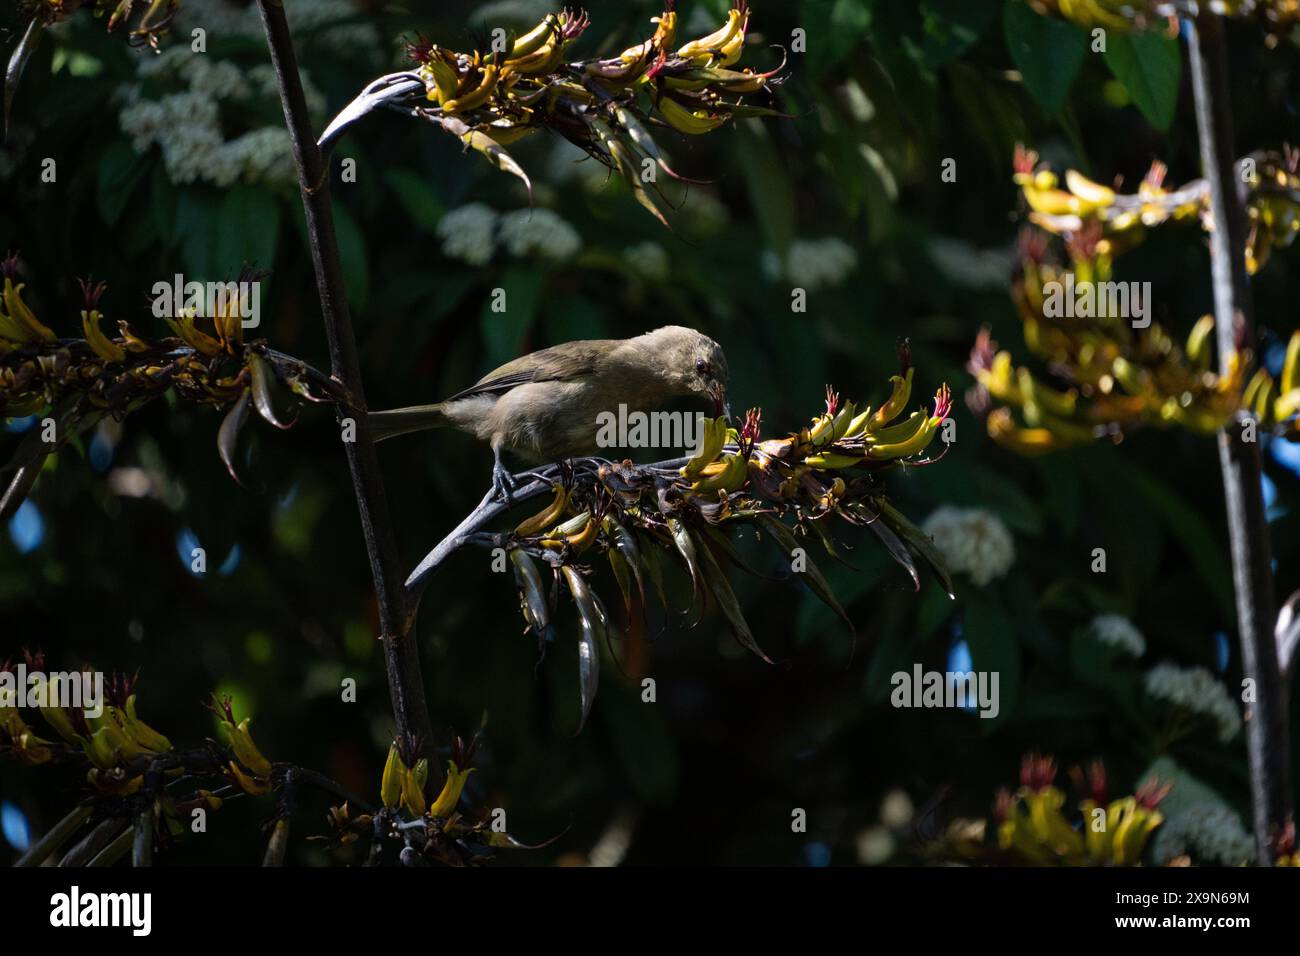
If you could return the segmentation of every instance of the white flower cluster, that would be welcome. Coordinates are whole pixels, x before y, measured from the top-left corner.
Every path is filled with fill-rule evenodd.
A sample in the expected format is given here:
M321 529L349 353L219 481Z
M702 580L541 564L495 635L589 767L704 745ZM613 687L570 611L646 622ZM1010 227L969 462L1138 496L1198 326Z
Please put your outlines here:
M448 211L437 223L437 235L442 241L442 252L450 258L459 259L475 266L485 265L492 257L495 247L495 232L499 215L494 210L482 203L473 203Z
M296 42L330 53L367 57L377 56L382 46L380 34L375 24L363 22L340 22L356 19L361 11L349 0L289 0L285 4ZM228 0L185 0L172 32L179 37L188 36L191 29L201 27L207 32L209 39L237 37L250 38L264 43L263 29L256 5L232 3Z
M1203 667L1183 668L1166 663L1152 668L1145 676L1145 688L1149 696L1211 719L1218 726L1218 738L1224 742L1231 740L1239 732L1242 721L1237 708L1224 685L1218 681L1210 671Z
M251 131L226 142L222 135L217 101L203 94L190 91L168 95L157 101L137 99L123 107L119 115L120 127L131 137L135 150L142 154L155 144L161 148L167 176L175 183L209 182L224 188L240 181L291 185L295 176L287 133L280 127L267 127Z
M1253 861L1256 853L1253 839L1236 813L1223 804L1215 802L1194 803L1185 811L1166 819L1157 832L1153 845L1153 854L1157 863L1163 865L1180 856L1189 855L1196 863L1234 866Z
M447 212L438 223L437 230L444 255L479 267L490 261L499 246L518 258L533 255L557 261L569 258L581 248L581 239L576 229L560 216L546 209L517 210L501 215L484 203L470 203Z
M278 79L270 63L258 63L246 69L233 61L213 59L209 54L193 52L187 45L170 46L155 56L142 56L137 65L137 76L143 80L182 83L191 91L219 100L240 100L258 96L279 103ZM323 113L326 105L324 95L304 76L304 93L310 112ZM138 100L141 92L138 84L122 89L123 98L129 102Z
M1098 641L1109 646L1114 647L1135 658L1141 657L1146 652L1146 643L1143 635L1128 618L1117 614L1104 614L1094 618L1089 627L1089 633Z
M188 46L173 46L157 56L142 56L136 71L143 82L184 84L185 89L151 100L143 97L143 83L120 89L119 98L124 104L119 114L120 127L130 136L136 153L144 153L156 144L161 150L167 175L175 183L209 182L223 189L239 182L291 185L296 181L288 133L280 126L259 127L227 141L222 131L221 102L241 103L258 99L274 104L278 101L278 85L271 65L261 63L245 71L236 63L192 52ZM323 112L325 98L304 75L303 82L309 110Z
M814 240L796 240L790 244L783 263L776 253L769 251L764 260L764 268L770 278L777 279L783 278L797 287L812 291L842 284L858 265L857 251L851 246L839 238L828 237Z
M952 572L966 573L976 585L982 587L1006 574L1015 561L1015 548L1011 533L995 514L980 508L961 508L946 505L937 509L925 521L921 529L931 538Z
M553 211L540 209L520 209L504 214L500 220L498 236L499 242L512 256L521 257L535 254L547 259L564 260L575 254L582 246L581 238L577 230Z
M156 56L142 56L137 65L137 76L143 79L165 79L184 78L193 92L218 99L247 98L252 92L243 70L232 61L214 59L204 54L195 54L187 45L169 46Z

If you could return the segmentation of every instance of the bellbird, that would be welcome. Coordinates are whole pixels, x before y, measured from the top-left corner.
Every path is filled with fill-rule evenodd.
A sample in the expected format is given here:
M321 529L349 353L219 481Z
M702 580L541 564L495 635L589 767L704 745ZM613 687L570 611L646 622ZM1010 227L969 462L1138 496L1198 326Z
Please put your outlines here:
M598 416L603 412L618 413L621 404L629 411L651 412L674 398L695 396L711 400L714 415L729 415L727 400L728 368L719 344L691 328L666 326L633 338L576 341L545 348L516 359L487 374L474 385L436 404L370 412L369 421L376 441L429 428L455 427L489 443L494 453L493 488L509 502L514 484L500 457L503 448L535 463L597 453Z

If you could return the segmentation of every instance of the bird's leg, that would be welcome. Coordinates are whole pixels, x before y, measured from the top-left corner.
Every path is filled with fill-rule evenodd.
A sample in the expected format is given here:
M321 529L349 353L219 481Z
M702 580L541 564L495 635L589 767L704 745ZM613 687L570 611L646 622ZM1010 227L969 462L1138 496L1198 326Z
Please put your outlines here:
M493 484L494 495L508 505L513 505L514 480L501 461L501 447L494 445Z

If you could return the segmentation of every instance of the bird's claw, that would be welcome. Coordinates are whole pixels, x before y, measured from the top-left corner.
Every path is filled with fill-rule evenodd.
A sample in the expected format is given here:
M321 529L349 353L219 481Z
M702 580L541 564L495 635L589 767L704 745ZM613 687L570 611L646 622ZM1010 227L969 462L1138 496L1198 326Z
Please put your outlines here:
M514 481L510 473L500 462L495 462L493 468L493 488L494 496L509 506L514 505L513 492L515 486Z

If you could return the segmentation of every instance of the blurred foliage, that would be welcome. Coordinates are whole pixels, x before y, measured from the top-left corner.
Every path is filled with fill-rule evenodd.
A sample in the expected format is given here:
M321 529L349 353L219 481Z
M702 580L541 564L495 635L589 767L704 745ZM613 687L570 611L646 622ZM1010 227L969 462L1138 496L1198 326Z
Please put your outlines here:
M437 400L522 351L576 338L632 335L669 322L696 327L725 346L736 406L759 402L776 433L796 428L825 384L884 380L904 336L930 381L974 384L963 368L978 329L1016 343L1022 323L1009 296L1019 191L1007 176L1016 142L1032 143L1051 166L1136 183L1158 155L1181 183L1199 172L1189 94L1177 42L1164 36L1114 37L1100 56L1080 26L1039 16L1019 0L806 0L756 4L749 31L755 70L791 59L773 103L791 119L739 120L710 136L663 140L674 170L710 184L660 183L676 205L666 229L643 211L622 181L562 142L533 136L510 149L536 185L532 215L523 185L464 155L459 143L395 116L375 115L338 143L333 167L336 221L372 407ZM553 846L508 858L526 864L584 857L611 824L634 819L628 862L854 862L897 787L928 817L987 817L992 795L1032 749L1054 753L1065 767L1103 757L1117 792L1132 793L1156 758L1172 759L1248 820L1244 744L1187 725L1144 691L1143 670L1163 660L1210 669L1232 693L1239 678L1221 490L1213 442L1175 429L1025 460L1001 450L959 402L955 443L940 466L891 475L891 499L918 519L942 504L988 510L1014 534L1015 565L982 587L959 572L954 603L933 580L919 591L864 531L837 538L845 561L824 571L860 634L856 646L816 595L789 581L737 580L736 595L774 667L738 650L716 608L693 630L664 617L624 653L657 682L657 703L609 667L585 731L571 737L578 675L537 656L483 551L465 551L435 575L423 599L417 632L440 746L486 722L467 796L476 807L505 807L513 835L532 843L570 828ZM241 489L212 456L220 415L160 400L119 425L105 420L58 458L0 539L0 654L31 650L142 675L173 739L201 739L215 729L194 704L215 689L257 720L259 745L372 795L393 733L364 549L332 415L307 410L293 431L250 430L237 460ZM188 0L156 54L126 46L87 16L50 26L26 67L0 163L0 238L30 265L25 296L38 316L77 315L77 274L107 281L101 308L150 336L163 335L144 296L157 280L234 278L246 262L264 270L261 337L320 368L326 354L298 198L273 129L281 123L255 10L216 0ZM319 125L377 74L404 66L403 43L422 34L464 49L484 27L531 28L547 5L529 2L287 3ZM403 557L411 565L483 495L489 454L459 434L441 433L380 446ZM1268 46L1250 23L1229 29L1233 106L1240 153L1300 142L1299 50L1290 36ZM1205 249L1194 237L1160 231L1115 263L1117 278L1152 281L1158 321L1178 339L1211 307ZM1002 672L1000 715L890 707L890 675L919 663L931 671L961 663ZM1271 441L1265 453L1279 595L1300 588L1297 460ZM1291 247L1253 279L1261 361L1277 375L1294 322ZM270 809L244 800L169 858L197 863L255 860ZM68 780L4 767L0 791L42 831L64 811ZM644 37L655 2L592 0L608 56ZM1126 615L1146 638L1139 662L1091 636L1097 614ZM677 11L689 36L717 28L727 3L696 0ZM295 839L290 859L322 863L328 850ZM755 555L760 570L784 578L789 562ZM339 703L342 678L356 678L358 703ZM193 26L206 27L206 54L189 53ZM194 545L210 555L205 574L190 573ZM791 833L791 809L807 810L807 833ZM493 289L507 290L509 312L491 311ZM807 312L791 312L794 287L807 291ZM664 586L683 594L691 583L669 572ZM1106 549L1106 572L1093 573L1095 547ZM354 160L355 181L340 181L341 160Z

